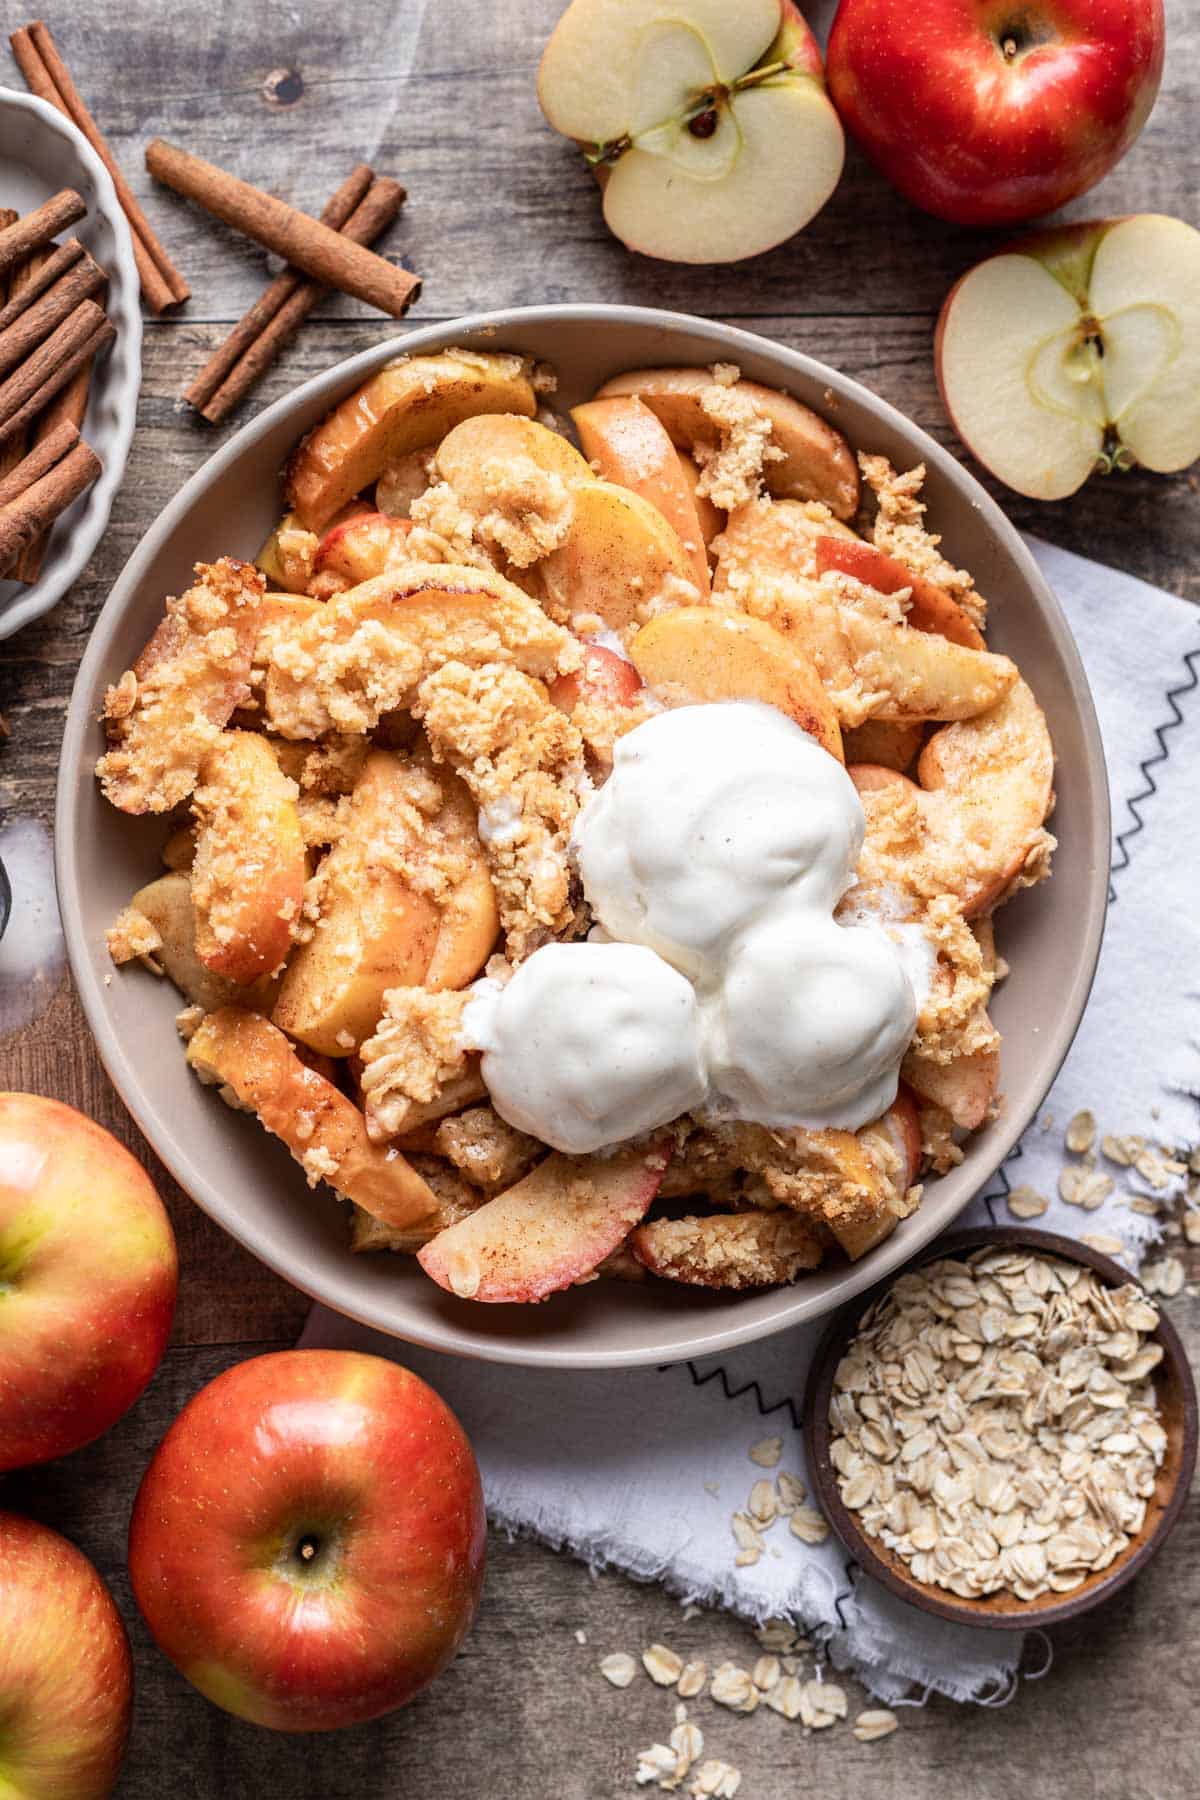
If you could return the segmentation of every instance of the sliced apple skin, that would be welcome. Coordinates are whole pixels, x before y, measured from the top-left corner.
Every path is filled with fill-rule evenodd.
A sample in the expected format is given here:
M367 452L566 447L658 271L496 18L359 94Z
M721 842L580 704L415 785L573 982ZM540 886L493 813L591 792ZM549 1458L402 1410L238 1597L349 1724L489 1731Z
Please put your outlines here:
M637 670L631 662L600 645L584 644L582 652L582 662L579 670L556 678L549 686L550 697L556 705L569 714L584 699L614 706L628 706L644 686Z
M337 577L344 588L353 587L398 565L405 559L405 543L411 528L411 521L378 512L362 512L332 526L321 539L313 561L313 577Z
M837 520L854 519L859 506L860 484L857 461L843 434L790 394L746 379L736 385L772 423L771 444L783 457L767 463L763 475L769 491L778 498L818 501L828 506ZM598 391L596 399L635 394L656 414L676 446L688 452L698 445L715 445L719 438L718 428L702 409L701 395L714 384L711 370L701 367L667 367L633 370L606 381Z
M975 624L951 596L926 578L907 569L902 563L861 540L822 536L815 541L816 573L822 574L831 569L847 574L879 592L889 595L908 588L912 594L905 622L912 628L943 637L966 648L981 650L986 648L985 640Z
M568 1287L596 1269L623 1241L644 1216L658 1190L671 1154L667 1145L652 1144L601 1158L574 1158L554 1152L520 1182L432 1240L417 1253L422 1268L445 1292L484 1303L532 1303Z
M475 355L460 360L450 349L437 355L419 356L389 364L339 404L302 441L289 462L285 480L287 503L306 529L321 532L341 506L376 480L385 467L401 456L437 443L461 420L478 413L511 412L533 417L538 404L524 359L505 355Z
M670 700L690 703L753 699L778 708L816 740L839 761L844 761L837 715L811 662L774 629L760 620L711 608L689 607L662 614L648 623L633 639L631 657L646 686Z
M687 481L678 452L657 416L635 395L592 401L571 410L584 454L603 479L624 486L656 506L679 536L689 559L691 577L702 599L707 597L711 586L706 546L692 485Z

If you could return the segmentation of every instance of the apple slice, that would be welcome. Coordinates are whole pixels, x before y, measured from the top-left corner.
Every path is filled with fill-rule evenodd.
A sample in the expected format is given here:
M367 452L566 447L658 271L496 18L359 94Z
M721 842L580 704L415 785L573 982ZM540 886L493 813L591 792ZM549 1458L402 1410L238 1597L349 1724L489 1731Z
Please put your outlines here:
M424 676L451 660L475 667L491 662L512 663L528 675L547 681L577 665L578 650L567 632L550 621L537 603L496 571L449 564L413 564L369 581L333 600L280 635L273 648L264 686L264 706L271 729L290 739L319 738L334 730L358 734L371 731L386 714L409 707Z
M978 650L986 649L985 639L965 611L944 589L862 540L821 535L814 545L817 575L833 570L844 573L883 594L892 594L909 588L911 598L904 622L918 631L939 635L959 645Z
M671 1154L668 1146L653 1144L603 1157L573 1157L554 1152L521 1181L439 1235L417 1253L422 1268L440 1287L460 1298L487 1303L536 1302L581 1280L618 1247L643 1217L656 1194Z
M661 422L637 396L618 396L574 407L571 413L584 454L603 479L627 488L655 505L679 536L689 559L691 578L702 598L709 596L710 578L705 539L698 514L694 484L687 481L681 458Z
M674 704L754 699L775 707L797 723L837 759L843 761L840 731L834 709L811 663L780 634L762 621L712 608L688 607L658 616L639 632L630 650L636 667L646 685Z
M295 784L282 773L272 747L265 738L252 732L225 731L206 755L192 802L197 826L191 880L197 957L210 971L243 985L278 971L289 953L294 928L300 918L308 870Z
M581 700L616 707L629 706L643 686L637 670L632 663L603 646L585 643L582 650L582 662L579 670L556 678L549 686L550 697L564 712L571 714Z
M799 1217L786 1211L749 1211L730 1214L657 1219L637 1227L629 1242L640 1264L661 1278L691 1286L739 1290L787 1283L818 1266L824 1253L819 1235Z
M837 520L851 520L858 511L860 488L857 462L844 435L790 394L745 379L735 385L771 423L770 446L781 453L780 459L766 462L763 476L769 491L778 498L818 501L826 505ZM690 367L634 370L608 380L598 391L596 399L635 394L656 414L676 446L688 452L697 446L716 447L720 441L719 424L704 410L704 397L716 385L710 369Z
M399 566L406 560L406 543L412 520L364 510L332 525L319 542L313 560L308 592L324 599Z
M694 504L701 533L708 555L710 569L715 560L713 544L724 528L727 517L707 495L699 491L701 471L698 465L690 455L676 448L682 476Z
M540 104L552 127L582 143L603 181L605 222L629 248L667 260L694 263L728 262L759 254L798 231L826 203L840 176L844 155L843 130L825 93L820 53L797 9L778 0L677 0L573 0L545 48L537 80Z
M925 742L925 727L921 722L895 723L871 718L863 724L843 731L843 744L847 766L860 765L877 765L890 771L907 772Z
M397 360L378 372L342 401L302 441L288 463L285 484L288 505L306 529L320 532L346 502L374 482L387 466L406 453L436 444L460 420L478 413L513 412L532 417L538 407L526 360L512 355L449 351Z
M996 1043L992 1047L956 1056L948 1063L939 1062L911 1048L902 1065L902 1078L919 1098L946 1111L956 1126L968 1131L975 1131L991 1116L1000 1076L1000 1047ZM984 970L992 976L997 969L993 921L989 916L974 920L972 930L980 946ZM982 1023L990 1027L986 1001L979 1005Z
M267 1009L271 1005L279 985L276 979L262 978L244 987L207 969L196 953L196 917L192 901L190 875L186 870L163 875L136 892L130 904L132 910L149 920L161 940L153 958L186 1001L209 1013L229 1004Z
M435 473L449 483L467 507L478 515L487 511L510 484L509 469L525 462L542 472L559 476L568 487L595 479L593 471L571 442L535 419L516 414L493 413L469 418L446 434L434 453Z
M964 443L1000 480L1031 499L1055 500L1075 492L1093 471L1140 465L1160 473L1181 470L1200 456L1200 232L1177 218L1147 214L1083 224L1034 236L972 268L953 288L942 308L936 335L937 372L944 403Z
M391 1227L408 1229L439 1216L438 1197L398 1151L370 1143L361 1111L322 1074L303 1063L282 1032L259 1014L228 1007L206 1017L188 1042L187 1061L202 1079L221 1085L241 1108L255 1112L267 1131L280 1138L305 1171L311 1186L323 1179L339 1194Z
M650 500L621 486L595 479L574 489L570 528L564 542L539 564L548 607L554 616L569 619L591 614L599 617L607 628L621 634L658 608L698 600L691 558L676 530Z

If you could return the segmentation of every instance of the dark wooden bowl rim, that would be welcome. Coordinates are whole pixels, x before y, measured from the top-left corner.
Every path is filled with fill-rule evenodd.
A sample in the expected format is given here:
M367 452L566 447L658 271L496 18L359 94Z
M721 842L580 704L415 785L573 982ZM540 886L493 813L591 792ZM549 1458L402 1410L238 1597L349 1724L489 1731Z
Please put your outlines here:
M1137 1280L1126 1268L1087 1245L1053 1233L1021 1227L991 1226L949 1233L837 1315L814 1356L804 1400L804 1426L810 1473L822 1509L841 1541L864 1570L900 1599L951 1622L1008 1630L1030 1629L1079 1617L1133 1579L1166 1540L1177 1521L1192 1480L1197 1451L1197 1393L1179 1334L1160 1308L1160 1324L1152 1336L1162 1347L1165 1355L1154 1377L1169 1444L1142 1530L1120 1557L1065 1596L1049 1594L1027 1603L1006 1592L972 1601L915 1580L900 1557L866 1535L842 1500L830 1454L829 1406L834 1374L865 1313L903 1274L948 1257L961 1257L983 1248L1010 1247L1083 1264L1117 1287Z

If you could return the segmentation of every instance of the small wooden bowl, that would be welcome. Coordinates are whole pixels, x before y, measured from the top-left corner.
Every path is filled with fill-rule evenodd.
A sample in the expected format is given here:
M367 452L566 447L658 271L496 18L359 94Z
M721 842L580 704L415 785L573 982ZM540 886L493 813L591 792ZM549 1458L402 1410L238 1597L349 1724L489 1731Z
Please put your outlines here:
M975 1600L961 1598L931 1584L917 1582L901 1557L862 1531L855 1515L843 1503L830 1453L829 1407L835 1372L869 1307L886 1293L897 1277L890 1278L839 1314L814 1357L804 1403L804 1423L810 1473L818 1500L829 1522L856 1561L895 1596L928 1612L958 1623L1008 1630L1030 1629L1080 1616L1130 1581L1160 1548L1176 1523L1189 1490L1197 1455L1197 1393L1179 1334L1163 1314L1153 1338L1165 1353L1153 1377L1168 1444L1142 1530L1115 1561L1063 1597L1052 1592L1026 1602L1005 1591ZM948 1257L961 1257L987 1247L1012 1247L1083 1264L1117 1287L1136 1279L1113 1260L1076 1241L1047 1232L1007 1227L989 1227L953 1233L936 1241L908 1265L905 1272Z

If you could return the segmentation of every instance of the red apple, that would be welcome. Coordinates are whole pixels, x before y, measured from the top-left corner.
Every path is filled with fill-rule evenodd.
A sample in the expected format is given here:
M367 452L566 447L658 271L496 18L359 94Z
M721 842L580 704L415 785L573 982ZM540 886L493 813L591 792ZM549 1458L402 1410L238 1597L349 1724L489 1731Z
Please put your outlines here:
M328 1730L368 1721L406 1703L449 1664L472 1622L480 1597L485 1559L485 1518L478 1469L465 1433L447 1407L423 1381L392 1362L359 1353L312 1350L261 1355L226 1371L191 1400L169 1430L144 1477L133 1511L128 1559L135 1598L160 1648L207 1698L239 1717L282 1731Z
M313 562L313 575L337 577L345 587L355 586L385 571L404 559L404 541L413 526L409 518L398 518L376 511L357 513L331 526L320 541Z
M612 706L628 706L644 685L636 669L629 660L600 645L587 643L583 645L581 666L578 671L556 677L550 684L550 698L564 711L571 713L582 699Z
M829 40L826 79L842 120L886 177L905 197L937 216L963 224L994 225L1021 222L1060 207L1096 184L1130 148L1147 120L1157 94L1163 66L1165 26L1162 0L905 0L842 0Z
M54 1100L21 1093L0 1093L0 1471L45 1461L86 1445L113 1425L141 1394L161 1359L170 1330L177 1286L177 1255L169 1219L146 1172L112 1135L80 1113Z
M126 1633L109 1591L88 1559L61 1535L30 1519L0 1512L0 1793L15 1800L101 1800L113 1791L127 1741L132 1701L132 1663Z

